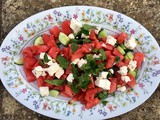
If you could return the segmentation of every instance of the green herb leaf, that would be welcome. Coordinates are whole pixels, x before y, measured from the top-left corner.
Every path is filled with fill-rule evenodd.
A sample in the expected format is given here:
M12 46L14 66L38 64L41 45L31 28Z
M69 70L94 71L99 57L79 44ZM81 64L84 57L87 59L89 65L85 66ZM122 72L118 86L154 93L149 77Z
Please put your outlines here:
M41 60L39 61L40 65L42 65L43 67L47 67L47 65L43 62L45 61Z
M66 61L68 60L64 57L60 55L57 57L57 60L61 67L65 69L68 68L69 61Z
M94 26L91 26L87 24L84 24L82 28L81 27L81 32L84 34L88 36L89 35L90 29L95 28Z
M116 56L115 61L115 63L118 63L120 61L120 57L118 56Z
M107 59L105 51L102 49L98 50L101 52L99 53L103 56L101 56L102 60L106 60Z
M84 74L81 75L78 79L78 85L77 83L76 87L80 87L81 88L86 89L89 84L91 81L89 75L84 73Z
M104 106L109 102L107 101L103 101L105 100L101 101Z
M59 86L65 83L66 80L54 79L56 80L46 80L44 81L52 85Z
M73 53L78 49L78 45L76 43L72 43L71 50L72 48L72 53Z
M98 93L97 97L101 100L106 99L108 96L108 92L107 91L103 91L99 93Z
M76 80L77 79L79 74L78 70L74 64L71 64L73 76Z
M92 41L88 39L83 39L83 43L90 43Z
M76 87L77 86L73 84L69 86L71 87L71 88L74 93L77 94L79 91L80 90Z
M97 48L93 49L92 53L93 52L94 53L98 53L98 49Z
M44 55L44 59L43 59L45 63L49 62L50 60L49 61L48 57L46 53Z

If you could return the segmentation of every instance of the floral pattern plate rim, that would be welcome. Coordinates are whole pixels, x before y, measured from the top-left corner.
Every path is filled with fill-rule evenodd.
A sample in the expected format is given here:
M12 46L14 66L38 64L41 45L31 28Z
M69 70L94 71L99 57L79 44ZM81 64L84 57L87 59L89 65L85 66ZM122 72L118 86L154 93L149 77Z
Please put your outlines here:
M148 99L153 93L159 84L160 70L160 52L158 52L160 49L158 44L154 38L143 26L132 19L120 13L110 10L102 8L87 6L70 6L64 7L56 8L44 11L34 15L28 18L16 26L7 36L3 42L0 49L0 65L2 68L0 71L0 76L3 84L10 94L18 101L25 106L36 112L52 118L67 119L104 119L114 117L126 113L140 105ZM144 62L138 77L137 80L137 84L133 90L128 90L124 93L116 92L115 96L111 96L107 99L108 103L105 105L100 104L96 106L89 110L86 110L84 106L79 103L75 103L71 105L68 104L68 100L62 97L54 98L49 96L44 98L40 97L39 93L37 89L34 84L29 84L26 80L22 67L14 64L15 59L20 56L22 48L32 43L35 38L42 33L48 30L52 26L56 24L60 24L64 20L74 18L80 20L81 22L95 25L100 26L104 28L109 32L113 34L124 31L138 39L138 45L137 50L145 53L145 62Z

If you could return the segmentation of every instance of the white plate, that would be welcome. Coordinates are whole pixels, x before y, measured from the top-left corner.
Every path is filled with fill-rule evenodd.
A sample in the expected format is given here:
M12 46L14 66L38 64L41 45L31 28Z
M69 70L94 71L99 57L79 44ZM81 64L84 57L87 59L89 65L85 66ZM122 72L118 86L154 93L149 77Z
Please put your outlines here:
M96 7L82 6L67 6L69 7L64 7L52 9L39 13L30 17L19 24L11 31L5 39L1 46L0 53L1 62L0 63L1 68L0 71L0 76L3 83L5 87L12 96L22 104L27 107L34 111L52 118L67 119L103 119L114 117L120 115L129 111L135 108L140 105L150 97L155 90L159 84L160 70L160 49L156 41L152 35L141 25L132 19L120 13L110 10ZM129 90L123 93L116 93L115 97L109 97L107 100L110 102L105 106L100 104L89 110L87 110L80 103L76 103L72 105L68 105L67 102L68 99L64 99L63 97L54 98L49 96L47 97L41 98L38 91L34 85L27 82L23 74L22 68L14 64L14 60L19 56L20 52L23 47L32 43L34 38L45 31L50 28L55 24L59 23L66 19L70 19L72 18L78 19L83 22L87 22L88 24L92 24L103 27L109 31L112 34L122 31L124 31L138 39L138 50L144 53L146 59L140 72L137 80L137 84L133 90Z

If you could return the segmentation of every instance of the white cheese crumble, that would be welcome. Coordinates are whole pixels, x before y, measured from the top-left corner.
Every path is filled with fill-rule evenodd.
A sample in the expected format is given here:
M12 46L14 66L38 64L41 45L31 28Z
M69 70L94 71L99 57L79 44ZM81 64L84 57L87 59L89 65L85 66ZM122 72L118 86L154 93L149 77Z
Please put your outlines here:
M76 59L71 63L76 64L81 60L79 58L77 59Z
M82 38L88 39L90 37L82 33L81 35L81 39Z
M99 77L98 76L95 82L95 85L102 88L102 89L106 90L110 90L110 88L111 82L107 79L103 79Z
M87 64L87 60L86 60L82 58L81 60L80 58L80 60L77 65L78 65L79 69L80 68L85 64Z
M134 71L137 65L137 61L133 60L131 60L128 65L128 68L132 71Z
M97 55L98 54L94 54L93 57L94 58L100 58L101 56L101 54Z
M121 79L127 83L127 82L131 81L130 77L128 76L121 76Z
M113 69L109 69L109 72L112 74L114 74L114 70Z
M120 87L117 88L118 91L122 91L122 92L126 91L126 87L124 86Z
M102 71L99 75L100 78L105 79L107 78L108 72L104 71Z
M73 74L71 72L66 79L67 79L67 81L72 83L74 79Z
M60 67L60 68L55 74L55 75L58 79L64 74L64 70Z
M76 19L72 19L70 25L70 27L74 32L76 34L81 30L82 24L78 21Z
M45 76L46 75L45 70L40 66L35 67L32 71L32 73L37 77L35 78L39 78L41 76Z
M107 36L107 38L106 43L107 43L113 46L115 45L117 41L114 37L110 36Z
M49 87L40 87L39 90L40 90L40 94L42 97L50 95L49 94Z
M127 75L128 70L127 67L128 66L123 66L122 68L121 66L118 72L119 74L123 75Z
M127 48L132 50L136 48L137 44L136 40L131 36L129 40L125 40L124 44Z
M67 36L71 39L74 39L75 38L74 34L70 33L72 34L70 34Z
M47 68L46 69L46 70L50 76L53 76L57 71L61 69L58 63L53 63L52 65Z

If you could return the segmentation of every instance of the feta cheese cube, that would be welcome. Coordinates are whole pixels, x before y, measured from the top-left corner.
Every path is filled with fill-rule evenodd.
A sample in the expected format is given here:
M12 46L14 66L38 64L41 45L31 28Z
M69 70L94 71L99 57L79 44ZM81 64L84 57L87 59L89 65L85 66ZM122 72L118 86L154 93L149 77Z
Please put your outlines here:
M82 38L88 39L90 37L82 33L81 35L81 39Z
M80 59L76 59L71 63L76 64L80 61Z
M121 79L127 83L127 82L131 81L130 77L128 76L121 76Z
M71 39L74 39L75 38L74 34L70 34L67 36Z
M99 74L99 78L100 77L104 79L106 79L108 74L108 72L104 71L103 71Z
M32 72L36 77L37 78L41 76L45 76L46 74L44 70L41 66L39 66L35 67L32 71Z
M126 87L124 86L120 87L117 88L118 91L122 91L122 92L126 91Z
M113 69L109 69L109 72L112 74L114 74L114 70Z
M70 25L70 27L74 32L76 34L81 30L82 24L75 19L72 19Z
M44 59L44 55L47 53L42 53L44 52L40 53L39 57L40 59ZM48 59L51 60L53 59L47 54Z
M39 90L40 90L40 94L42 97L50 95L49 94L49 87L40 87Z
M133 60L131 60L128 65L128 68L132 71L134 71L137 66L137 61Z
M103 79L99 77L98 76L95 82L95 85L102 88L102 89L106 90L110 90L110 88L111 82L107 79Z
M58 79L64 74L64 70L60 67L60 68L55 74L55 75Z
M107 36L107 38L106 43L107 43L113 46L115 45L117 41L114 37L110 36Z
M127 75L127 71L128 72L127 66L123 66L119 68L121 69L117 72L122 75Z
M85 64L87 63L87 60L86 60L82 58L81 60L80 58L80 60L77 65L78 65L79 69L80 68Z
M50 66L47 68L46 69L46 70L50 76L53 76L57 71L61 69L58 63L54 62L56 63L54 63Z
M71 72L66 79L67 79L67 81L72 83L74 79L73 74Z
M125 40L124 44L128 49L132 50L136 48L137 44L136 40L131 36L129 40Z
M98 54L94 54L93 57L94 58L100 58L101 56L101 54L97 55Z

